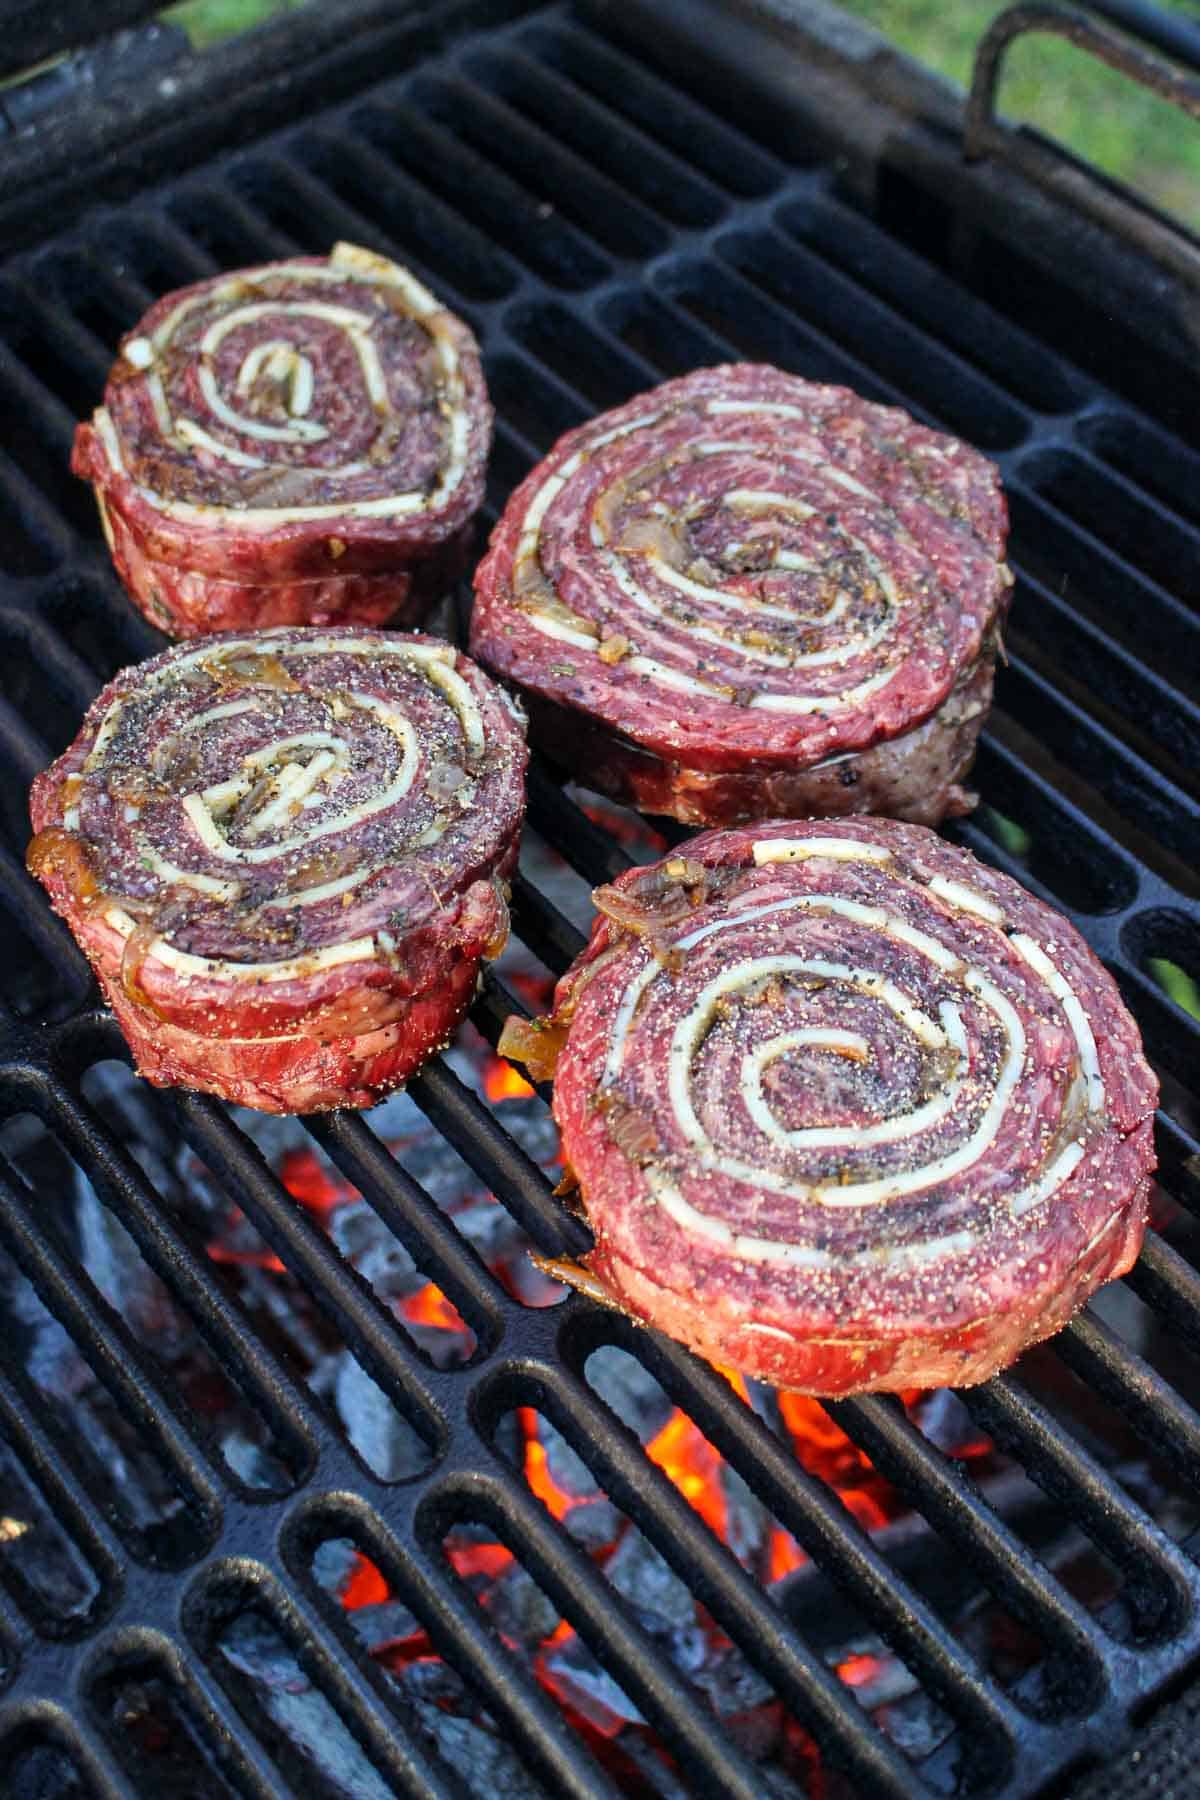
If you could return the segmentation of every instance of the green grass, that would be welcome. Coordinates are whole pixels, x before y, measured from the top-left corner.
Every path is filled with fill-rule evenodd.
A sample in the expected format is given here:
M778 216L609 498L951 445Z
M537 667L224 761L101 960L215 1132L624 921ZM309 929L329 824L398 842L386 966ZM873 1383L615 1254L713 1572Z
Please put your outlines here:
M1061 40L1038 34L1016 42L1004 62L999 107L1008 118L1027 122L1057 138L1081 156L1200 229L1200 124ZM992 0L838 0L845 10L862 17L917 59L963 86L969 81L975 47L991 20L1004 8ZM1197 17L1193 0L1158 0L1166 9Z
M1146 966L1155 981L1174 1003L1200 1020L1200 984L1182 967L1169 959L1152 957L1147 960Z
M306 4L310 0L182 0L182 3L167 7L161 15L164 20L177 24L186 30L194 46L200 49L241 32L268 19Z
M1010 118L1024 120L1058 138L1080 155L1200 229L1200 124L1060 40L1037 34L1014 45L1004 66L999 105ZM1001 7L997 0L839 0L843 7L876 27L915 58L962 85L968 82L976 44ZM200 49L276 15L319 0L185 0L167 9L162 16L183 26ZM1160 0L1167 8L1196 18L1196 0Z

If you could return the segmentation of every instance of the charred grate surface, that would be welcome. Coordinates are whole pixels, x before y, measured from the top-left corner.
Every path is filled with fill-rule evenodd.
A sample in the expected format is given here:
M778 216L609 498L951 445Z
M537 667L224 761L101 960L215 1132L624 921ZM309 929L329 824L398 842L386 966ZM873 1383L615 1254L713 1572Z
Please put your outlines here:
M840 197L834 170L721 117L568 7L550 6L462 41L331 111L89 221L0 273L0 810L0 890L9 936L0 1055L0 1288L16 1329L0 1343L0 1745L14 1794L437 1795L802 1792L759 1768L755 1738L664 1643L632 1577L623 1587L514 1460L513 1415L548 1420L555 1451L706 1615L782 1735L801 1729L831 1793L1030 1795L1111 1754L1200 1655L1200 1273L1193 1216L1200 1212L1200 1024L1188 1007L1200 969L1195 603L1200 587L1199 453L1163 423L1097 384L1095 336L1077 363L933 267ZM1006 1461L1008 1488L974 1482L922 1414L876 1398L829 1409L921 1527L867 1534L823 1482L800 1466L771 1395L750 1407L718 1373L586 1303L526 1304L479 1239L371 1114L310 1121L306 1144L364 1200L377 1239L434 1283L469 1337L449 1362L389 1304L381 1275L289 1192L261 1132L203 1096L148 1096L118 1070L124 1049L78 954L22 868L28 781L67 742L101 681L160 642L121 596L83 488L66 473L72 426L98 398L116 338L161 291L236 264L326 249L340 235L413 265L480 333L499 416L491 513L561 429L703 361L758 356L905 407L996 455L1012 496L1018 581L1007 669L977 770L984 804L957 835L1073 919L1122 984L1164 1078L1159 1223L1135 1272L1022 1369L964 1397L974 1426ZM689 1501L593 1374L598 1355L631 1358L803 1553L790 1580L764 1583ZM447 1140L510 1226L551 1256L584 1247L528 1130L514 1137L450 1059L411 1083L408 1110ZM550 974L578 949L586 889L627 862L623 841L534 768L530 858L516 891L515 932ZM465 1573L481 1538L512 1551L529 1610L567 1621L644 1739L643 1786L634 1788L521 1650L521 1628L481 1609ZM822 1652L841 1614L890 1650L945 1725L939 1742L909 1740ZM347 1432L299 1352L299 1316L388 1419L386 1443ZM424 1645L425 1688L392 1680L386 1645L340 1604L347 1570L385 1601L395 1638ZM1116 1574L1097 1597L1027 1523L1031 1495ZM955 1612L969 1588L1038 1650L1003 1667ZM46 1372L47 1346L70 1343L88 1382L87 1430ZM490 1041L522 994L502 969L487 976L474 1021ZM230 1266L279 1272L290 1300L270 1314L223 1276ZM198 1170L236 1222L215 1245L180 1168ZM471 1746L432 1727L464 1693L486 1728ZM161 1312L124 1309L114 1268L137 1265ZM190 1329L186 1384L166 1355L164 1319ZM81 1182L93 1201L82 1237L61 1197ZM550 895L542 839L570 865Z

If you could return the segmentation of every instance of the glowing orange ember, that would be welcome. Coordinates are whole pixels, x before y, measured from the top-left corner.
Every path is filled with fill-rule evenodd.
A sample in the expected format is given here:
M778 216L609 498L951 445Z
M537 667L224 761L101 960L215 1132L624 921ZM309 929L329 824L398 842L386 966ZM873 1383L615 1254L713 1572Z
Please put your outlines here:
M397 1639L384 1643L372 1652L385 1667L398 1671L420 1663L437 1663L442 1660L433 1650L428 1634L423 1631L418 1631L402 1639Z
M766 1578L768 1582L778 1581L806 1562L807 1558L790 1533L775 1525L771 1530L767 1562Z
M492 1055L484 1072L484 1088L487 1099L494 1103L509 1099L527 1098L534 1094L534 1089L510 1063Z
M456 1527L442 1547L446 1562L470 1587L512 1651L526 1655L534 1674L606 1770L628 1773L617 1743L629 1731L631 1715L589 1678L590 1663L570 1621L561 1617L536 1645L509 1636L504 1601L517 1560L505 1544L492 1538ZM725 1478L725 1459L685 1412L674 1407L644 1453L747 1570L766 1585L777 1584L808 1563L808 1555L785 1525L741 1503L735 1486ZM875 1531L904 1512L905 1502L816 1399L761 1388L730 1368L717 1368L737 1397L790 1446L797 1465L832 1489L866 1531ZM532 1405L517 1408L521 1466L528 1489L555 1521L578 1523L588 1507L596 1530L578 1536L601 1571L635 1527L622 1513L605 1505L596 1489L576 1494L555 1477L559 1458L545 1421ZM293 1149L281 1161L278 1175L290 1194L330 1232L336 1207L362 1199L358 1191L311 1149ZM426 1281L394 1304L397 1317L411 1326L457 1335L469 1348L473 1339L457 1308L435 1282ZM522 1253L502 1258L493 1266L497 1279L525 1306L551 1304L562 1290ZM814 1795L829 1792L814 1743L778 1701L772 1703L773 1728ZM475 1041L483 1088L489 1102L528 1099L535 1091L517 1068L488 1050L481 1037ZM235 1210L221 1240L208 1247L212 1259L285 1272L283 1263L248 1233ZM347 1610L382 1606L393 1597L387 1581L368 1556L356 1552L340 1597ZM864 1705L878 1706L889 1665L870 1654L853 1654L840 1661L835 1672ZM416 1663L439 1661L424 1628L376 1645L373 1653L381 1664L398 1672ZM514 979L527 1002L543 1008L549 1000L549 978L527 976ZM715 1654L730 1649L729 1641L700 1605L694 1616ZM944 1431L954 1412L925 1415L930 1397L913 1391L901 1397L919 1423L936 1415ZM951 1453L959 1458L989 1454L990 1442L964 1429L964 1442ZM604 825L632 838L637 823L603 811ZM402 1139L385 1146L395 1155L411 1140Z
M285 1275L287 1271L281 1259L269 1251L237 1250L218 1242L212 1242L206 1247L209 1259L219 1263L256 1267Z
M279 1178L289 1193L311 1210L324 1215L342 1203L359 1197L358 1190L326 1169L312 1150L296 1149L286 1153L280 1161Z
M676 1409L666 1423L646 1447L646 1455L658 1465L716 1534L724 1539L726 1527L726 1503L720 1480L722 1458L685 1413Z
M399 1310L403 1318L413 1324L463 1333L467 1329L460 1315L449 1298L431 1281L415 1293L404 1297L399 1303Z
M542 976L529 971L515 970L507 978L512 986L521 996L535 1014L549 1012L555 983L551 975Z
M883 1670L885 1665L877 1658L868 1654L858 1654L848 1658L836 1666L836 1672L840 1679L848 1685L855 1688L864 1686L876 1678Z
M539 1434L537 1413L531 1408L518 1408L518 1417L525 1439L525 1476L530 1489L540 1499L554 1517L561 1520L576 1503L576 1498L558 1486L550 1472L547 1453Z
M729 1384L744 1404L750 1404L750 1398L745 1378L738 1370L714 1363L713 1367Z
M899 1505L886 1482L874 1469L865 1453L836 1425L816 1399L787 1392L778 1393L780 1411L791 1434L796 1454L804 1469L830 1484L864 1529L875 1530L896 1514Z
M465 1578L474 1574L481 1574L491 1580L503 1573L513 1561L512 1553L502 1544L495 1542L487 1542L476 1544L447 1544L446 1556L458 1574Z
M365 1606L383 1604L389 1597L389 1589L386 1581L379 1569L367 1558L360 1553L356 1553L354 1565L341 1596L343 1606L352 1611Z

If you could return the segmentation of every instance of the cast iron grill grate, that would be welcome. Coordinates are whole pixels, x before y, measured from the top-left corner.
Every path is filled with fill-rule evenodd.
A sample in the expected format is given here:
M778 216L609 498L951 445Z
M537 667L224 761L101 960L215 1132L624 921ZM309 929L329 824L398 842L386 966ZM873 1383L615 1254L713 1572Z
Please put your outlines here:
M1150 1702L1200 1658L1200 1508L1200 1280L1187 1218L1200 1210L1196 1085L1200 1027L1183 1002L1200 962L1194 604L1200 587L1197 451L841 199L831 166L749 135L561 5L463 39L352 101L87 221L0 274L0 636L7 675L0 703L0 894L10 931L0 1063L0 1114L35 1121L95 1192L238 1399L259 1458L234 1458L164 1365L153 1333L112 1305L95 1267L21 1167L0 1163L0 1276L33 1318L58 1320L104 1393L123 1458L107 1467L69 1431L16 1341L0 1343L0 1438L7 1449L5 1503L22 1529L54 1529L63 1573L52 1606L0 1541L0 1733L14 1793L451 1794L486 1791L368 1656L319 1576L331 1546L352 1544L514 1749L534 1794L610 1796L615 1783L444 1557L447 1535L480 1527L511 1550L669 1754L643 1791L762 1796L754 1755L514 1468L504 1424L519 1407L547 1418L790 1715L811 1733L838 1792L1029 1795L1123 1743ZM286 1343L250 1318L160 1180L135 1158L93 1076L124 1052L81 958L22 868L28 781L68 740L101 681L160 642L120 595L83 489L66 472L72 428L98 397L116 340L159 292L227 266L324 249L340 235L400 256L474 324L499 415L490 512L562 429L645 386L703 362L750 356L854 387L971 439L1000 460L1013 504L1018 585L1007 670L977 768L983 807L956 835L1071 916L1123 985L1166 1083L1160 1138L1166 1236L1152 1235L1136 1271L1041 1357L1062 1388L1121 1418L1178 1497L1177 1527L1168 1530L1024 1370L964 1397L974 1420L1118 1572L1119 1598L1091 1608L897 1403L869 1398L831 1411L932 1531L936 1545L1042 1647L1031 1677L1005 1682L963 1642L946 1601L867 1533L717 1372L582 1301L522 1306L363 1116L310 1121L311 1139L448 1299L475 1338L466 1362L439 1368L283 1183L241 1121L203 1096L147 1100L167 1143L186 1146L408 1430L414 1458L402 1478L373 1464L300 1377ZM941 1746L914 1762L811 1646L817 1608L758 1583L645 1452L589 1376L590 1360L605 1345L634 1356L809 1556L818 1594L847 1607L889 1646L948 1721ZM410 1084L415 1104L543 1253L576 1254L587 1241L536 1161L443 1059ZM628 860L623 844L535 767L529 822L572 866L579 894ZM241 1676L250 1645L317 1699L325 1773ZM515 891L516 934L556 974L582 938L529 868ZM489 1040L521 998L491 973L473 1015Z

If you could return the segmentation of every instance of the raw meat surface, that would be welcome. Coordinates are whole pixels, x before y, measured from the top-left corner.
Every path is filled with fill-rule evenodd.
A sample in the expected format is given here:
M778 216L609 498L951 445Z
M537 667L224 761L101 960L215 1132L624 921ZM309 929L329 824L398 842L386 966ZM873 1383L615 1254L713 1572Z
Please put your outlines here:
M1069 923L1011 881L919 826L857 816L834 822L773 822L695 837L660 863L631 871L596 896L601 910L588 948L559 984L554 1015L540 1035L558 1052L553 1099L566 1161L578 1180L597 1246L584 1263L617 1303L716 1361L782 1386L824 1395L982 1381L1064 1323L1096 1287L1132 1266L1145 1226L1157 1084L1114 983Z

